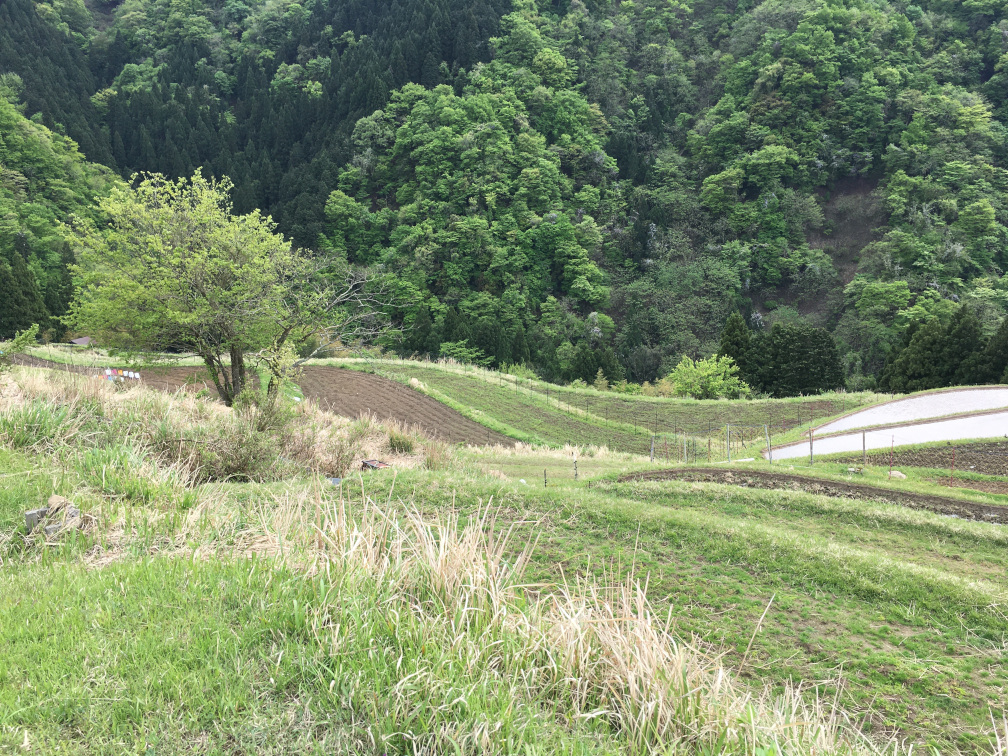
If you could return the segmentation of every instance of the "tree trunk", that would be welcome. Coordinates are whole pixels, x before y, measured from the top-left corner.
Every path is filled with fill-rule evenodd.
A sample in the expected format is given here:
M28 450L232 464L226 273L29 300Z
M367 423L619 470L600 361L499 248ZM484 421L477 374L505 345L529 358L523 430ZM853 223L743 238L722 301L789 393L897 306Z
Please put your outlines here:
M233 393L232 400L238 396L245 387L245 370L243 348L233 345L230 349L230 354L231 362L230 366L232 389Z
M200 355L217 390L220 398L227 406L231 406L233 402L233 395L227 372L217 356L209 352L205 352Z

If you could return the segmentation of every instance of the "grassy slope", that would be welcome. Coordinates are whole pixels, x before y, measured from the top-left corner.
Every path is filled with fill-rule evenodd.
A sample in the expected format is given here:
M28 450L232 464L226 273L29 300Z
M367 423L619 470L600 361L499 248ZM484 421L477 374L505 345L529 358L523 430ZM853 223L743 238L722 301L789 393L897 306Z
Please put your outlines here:
M851 711L869 712L876 732L894 728L904 736L970 751L984 745L988 706L999 708L1008 687L1002 611L1008 599L1008 529L960 521L886 505L830 499L796 492L754 491L696 484L623 484L596 478L591 489L557 477L547 489L488 480L473 464L465 471L439 475L421 471L371 475L364 484L375 499L407 497L432 513L456 506L471 512L492 497L502 522L516 522L521 537L538 539L530 579L548 585L590 574L611 581L630 571L649 575L649 592L659 609L671 605L678 633L724 650L735 667L753 639L743 675L757 682L844 680L842 700ZM311 699L321 697L314 642L293 630L293 601L311 602L312 581L266 564L258 568L242 560L204 563L150 556L140 540L121 563L92 572L77 563L88 543L58 549L38 563L5 570L1 617L11 662L0 675L0 722L9 743L20 742L22 730L51 746L73 730L90 751L131 750L131 737L177 749L187 737L287 753L307 748L310 737L325 735L329 749L359 736L359 728ZM0 518L7 529L20 518L22 501L43 499L52 489L51 469L38 476L0 478ZM262 507L274 486L245 485L238 494L250 510ZM597 473L624 468L626 460L603 459L582 461L583 469ZM0 451L5 469L28 470L33 462L23 455Z
M686 430L688 434L706 439L709 434L714 438L713 459L724 458L722 436L726 421L738 429L733 436L733 453L744 452L740 440L750 449L754 441L762 449L763 425L777 426L775 436L798 424L830 417L882 398L873 394L836 394L813 398L743 401L703 401L634 396L563 387L482 370L442 364L389 360L334 360L331 364L373 372L407 384L412 377L423 383L429 394L458 408L476 420L526 440L536 440L550 444L605 445L617 450L649 455L651 433L670 434ZM706 440L697 447L706 458Z
M870 711L874 727L945 747L977 748L988 723L988 706L998 711L1008 690L1005 605L1008 601L1008 528L961 521L890 505L831 499L797 492L763 491L684 483L595 483L592 488L557 481L544 491L536 485L495 488L495 501L527 525L528 536L538 538L535 578L549 583L585 574L610 577L632 569L650 574L650 595L672 607L678 631L725 649L736 665L753 639L745 674L761 681L816 681L843 678L847 707L860 712ZM427 506L443 506L450 495L462 500L489 497L492 488L474 481L455 480L426 488ZM773 601L759 632L752 636L771 597Z
M456 507L471 513L492 498L502 523L514 522L520 538L537 539L530 580L552 585L590 574L610 584L628 572L649 575L649 594L661 611L670 606L678 633L726 651L728 664L738 668L751 641L742 675L756 682L843 680L842 700L849 710L869 713L875 733L894 731L918 741L975 752L987 743L988 707L1001 708L1008 692L1005 635L1008 630L1008 528L962 521L890 505L824 498L798 492L762 491L692 483L615 483L614 473L646 465L631 457L610 454L579 458L581 480L573 482L573 460L560 452L522 453L488 450L468 452L453 472L385 471L369 475L362 485L378 500L411 499L431 514ZM276 503L272 494L304 486L304 482L231 487L238 509L222 524L199 520L218 540L225 534L222 561L156 556L169 540L185 558L203 537L162 516L156 528L137 526L118 563L94 571L79 566L89 541L44 549L16 537L25 508L79 487L72 464L0 449L0 542L0 637L11 661L0 672L0 745L20 745L27 729L32 742L91 752L144 751L148 741L172 752L202 741L208 750L241 748L278 752L303 752L312 738L326 737L328 751L356 741L369 723L391 731L402 722L381 720L382 692L405 675L388 659L365 688L374 701L353 722L340 717L338 702L328 698L317 643L298 629L298 612L318 588L299 572L229 558L227 534L262 519ZM577 740L589 753L610 750L594 734L572 726L568 733L542 732L536 742L546 750ZM333 678L346 685L371 651L357 648L364 655ZM818 464L808 473L843 478L843 464ZM904 484L927 492L940 490L914 472ZM144 511L119 507L120 516L142 523ZM961 497L1002 503L1000 498L964 491ZM866 480L885 484L883 470L868 470ZM548 467L549 487L542 489L536 476ZM486 475L500 469L510 482Z

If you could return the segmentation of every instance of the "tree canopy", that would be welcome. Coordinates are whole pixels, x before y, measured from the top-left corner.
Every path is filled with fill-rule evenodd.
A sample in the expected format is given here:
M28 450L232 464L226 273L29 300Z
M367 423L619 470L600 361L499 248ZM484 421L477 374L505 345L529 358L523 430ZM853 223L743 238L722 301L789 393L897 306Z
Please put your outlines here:
M109 221L107 229L80 222L69 234L80 262L73 269L79 277L79 293L70 314L76 327L101 336L103 343L114 346L150 349L191 349L203 360L222 399L230 406L249 381L246 360L249 353L276 351L284 346L289 332L305 321L310 329L321 329L325 312L317 311L302 320L304 282L313 275L307 256L274 230L277 225L257 212L232 215L231 182L209 180L198 174L174 182L156 174L136 181L133 187L117 186L100 204ZM267 365L281 364L281 359L272 356Z
M369 0L235 3L128 0L95 13L80 2L9 0L0 7L0 69L21 76L17 101L53 135L69 134L87 157L122 174L155 170L174 180L204 167L207 176L231 177L236 212L260 211L300 247L396 275L401 306L389 312L405 336L395 347L403 353L439 354L441 343L465 343L495 364L526 362L547 379L593 381L597 372L644 382L669 373L682 359L711 356L730 314L740 312L755 335L800 322L832 333L846 382L853 388L875 387L910 330L969 304L986 341L1008 312L1008 166L1008 12L1002 3L870 0L572 2L424 0L406 6ZM58 271L73 262L41 240L35 223L18 220L37 261L25 257L47 309L57 315L68 286ZM38 196L51 204L65 201L63 188L47 183Z

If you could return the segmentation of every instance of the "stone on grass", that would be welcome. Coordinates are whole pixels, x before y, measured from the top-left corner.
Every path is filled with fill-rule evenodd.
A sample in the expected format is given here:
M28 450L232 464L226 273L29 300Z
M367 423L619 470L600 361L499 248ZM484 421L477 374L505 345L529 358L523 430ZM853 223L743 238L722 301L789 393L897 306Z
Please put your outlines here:
M905 479L908 477L903 473L894 469L891 473L892 478L901 479Z
M38 525L41 520L45 518L49 511L48 507L44 507L31 510L25 512L26 531L29 533Z
M83 527L83 516L79 508L64 497L54 494L49 498L45 507L26 511L25 516L27 533L31 533L44 519L54 519L55 521L45 526L43 532L47 537L55 535L65 529L79 529Z

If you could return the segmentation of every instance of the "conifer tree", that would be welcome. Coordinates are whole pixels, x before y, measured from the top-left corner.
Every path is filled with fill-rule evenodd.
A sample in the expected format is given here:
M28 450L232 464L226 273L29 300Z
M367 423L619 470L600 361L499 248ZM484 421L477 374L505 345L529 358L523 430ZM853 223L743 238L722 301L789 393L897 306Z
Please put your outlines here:
M1005 317L998 329L987 343L983 355L984 382L994 383L998 382L1005 383L1008 376L1008 317Z
M0 338L11 338L18 332L37 324L43 327L48 324L48 318L38 285L21 254L12 248L0 252L0 332Z
M753 342L752 334L740 313L736 312L730 315L722 331L718 355L731 357L739 369L741 379L751 386L760 384L758 372L755 368L752 352Z
M963 385L976 385L984 382L983 358L984 354L981 322L969 307L963 306L957 311L947 329L942 357L944 371L943 382L944 386Z
M945 329L936 317L917 328L906 347L899 351L892 360L884 369L879 384L883 389L898 393L905 393L942 387L945 371L943 361L945 354Z

